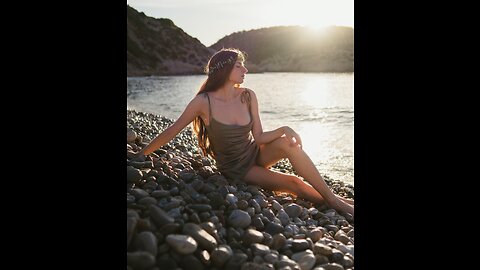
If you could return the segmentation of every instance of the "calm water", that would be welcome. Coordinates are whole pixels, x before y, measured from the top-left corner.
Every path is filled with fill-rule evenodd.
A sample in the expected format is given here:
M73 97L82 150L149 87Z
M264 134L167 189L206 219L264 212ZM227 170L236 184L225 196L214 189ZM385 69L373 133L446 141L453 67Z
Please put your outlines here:
M354 149L353 140L354 112L353 105L354 89L353 84L354 78L353 73L264 73L262 74L247 74L243 86L253 89L258 97L261 121L265 131L271 130L284 125L290 126L301 136L305 150L314 162L321 174L354 185ZM174 119L178 118L189 101L194 97L205 77L204 75L195 75L191 76L163 76L141 77L127 77L127 108L165 116Z

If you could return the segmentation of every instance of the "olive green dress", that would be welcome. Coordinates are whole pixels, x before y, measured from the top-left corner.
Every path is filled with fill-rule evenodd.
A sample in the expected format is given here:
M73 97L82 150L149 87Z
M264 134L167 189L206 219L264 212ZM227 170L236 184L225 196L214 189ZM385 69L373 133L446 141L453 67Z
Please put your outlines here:
M250 121L247 125L229 125L218 122L212 116L211 109L211 105L208 93L205 93L208 99L209 105L209 126L206 126L210 143L215 156L218 170L227 178L229 178L235 182L239 181L243 181L245 176L252 166L255 165L257 155L259 151L259 147L255 142L251 133L253 123L253 119L251 111L251 103L250 94L246 89L242 94L242 102L246 101L249 107Z

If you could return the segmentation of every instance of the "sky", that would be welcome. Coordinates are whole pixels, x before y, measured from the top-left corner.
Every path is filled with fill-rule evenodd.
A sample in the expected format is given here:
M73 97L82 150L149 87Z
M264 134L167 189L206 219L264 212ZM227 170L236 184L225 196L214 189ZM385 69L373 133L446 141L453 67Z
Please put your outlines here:
M239 31L257 29L265 27L298 25L307 26L318 29L331 25L354 27L354 0L234 0L127 0L127 4L140 12L144 12L147 16L155 18L168 18L189 35L200 40L206 46L210 46L225 36Z

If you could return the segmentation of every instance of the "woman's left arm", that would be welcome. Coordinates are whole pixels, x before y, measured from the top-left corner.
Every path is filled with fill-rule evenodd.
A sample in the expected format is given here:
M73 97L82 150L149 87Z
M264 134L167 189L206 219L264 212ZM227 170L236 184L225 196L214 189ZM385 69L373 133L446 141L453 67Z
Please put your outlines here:
M274 130L265 132L263 130L261 122L259 115L258 102L256 95L254 91L250 89L247 89L250 93L251 99L251 109L253 120L252 134L255 140L258 145L269 143L280 137L284 135L288 138L292 145L301 145L302 143L300 137L294 130L287 126L283 126Z

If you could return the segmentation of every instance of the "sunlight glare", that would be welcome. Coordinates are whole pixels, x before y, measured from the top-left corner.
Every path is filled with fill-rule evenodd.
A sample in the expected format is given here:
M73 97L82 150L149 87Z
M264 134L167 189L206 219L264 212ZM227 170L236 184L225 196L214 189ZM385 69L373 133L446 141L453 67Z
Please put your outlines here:
M328 97L329 99L328 91L325 91L328 86L324 78L320 77L321 78L316 78L309 81L306 85L304 89L300 94L300 98L303 103L301 104L306 104L311 106L315 108L320 108L328 106L329 102Z

